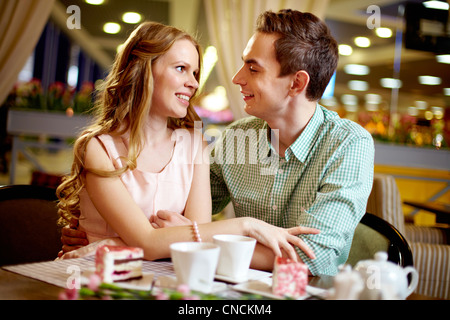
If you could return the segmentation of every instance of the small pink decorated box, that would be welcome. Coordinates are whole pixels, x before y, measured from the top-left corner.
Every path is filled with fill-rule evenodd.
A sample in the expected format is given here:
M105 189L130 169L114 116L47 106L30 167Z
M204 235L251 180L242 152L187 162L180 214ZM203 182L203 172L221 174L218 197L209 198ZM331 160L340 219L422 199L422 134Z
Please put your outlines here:
M292 298L296 299L306 294L306 288L308 280L308 268L304 263L300 262L296 262L290 259L286 258L277 257L275 261L273 273L273 279L272 292L276 295Z

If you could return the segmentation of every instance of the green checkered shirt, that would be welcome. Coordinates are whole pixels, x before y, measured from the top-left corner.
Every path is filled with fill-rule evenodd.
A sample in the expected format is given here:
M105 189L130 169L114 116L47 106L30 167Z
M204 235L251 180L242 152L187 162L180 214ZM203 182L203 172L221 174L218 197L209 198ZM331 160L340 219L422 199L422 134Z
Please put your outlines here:
M299 137L286 151L284 157L279 157L271 145L268 136L271 131L265 121L254 117L243 118L230 125L216 142L211 157L211 188L214 213L220 212L231 200L237 217L248 216L260 219L277 226L286 228L300 225L317 228L322 232L317 235L301 235L302 239L315 251L316 259L309 259L301 250L297 250L300 256L307 265L313 275L327 274L332 276L338 272L338 266L346 262L352 242L354 230L365 212L367 200L371 190L373 178L374 146L372 136L359 125L349 120L339 118L338 114L318 105L312 119Z

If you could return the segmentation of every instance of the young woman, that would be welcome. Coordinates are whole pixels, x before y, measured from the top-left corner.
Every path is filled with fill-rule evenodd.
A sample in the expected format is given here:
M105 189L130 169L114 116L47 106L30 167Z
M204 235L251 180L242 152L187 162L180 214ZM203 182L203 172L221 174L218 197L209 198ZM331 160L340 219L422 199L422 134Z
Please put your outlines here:
M152 22L146 22L139 26L131 35L118 55L97 104L98 115L95 121L77 140L74 147L74 161L71 174L58 188L60 214L67 221L78 219L80 229L86 233L89 245L65 254L63 258L77 257L93 253L99 244L105 243L140 247L144 249L144 257L149 260L170 257L169 245L174 242L193 241L198 232L205 241L211 241L214 234L222 233L239 234L255 237L259 242L272 250L276 256L283 252L296 259L296 254L292 245L300 247L312 256L312 253L296 235L303 233L317 233L315 229L297 227L289 229L279 228L253 218L242 218L211 222L211 202L208 159L202 156L205 145L195 122L200 120L190 103L197 92L201 67L201 55L199 45L190 35L175 28ZM165 212L175 212L192 221L193 226L162 228L154 227L150 222L152 216Z

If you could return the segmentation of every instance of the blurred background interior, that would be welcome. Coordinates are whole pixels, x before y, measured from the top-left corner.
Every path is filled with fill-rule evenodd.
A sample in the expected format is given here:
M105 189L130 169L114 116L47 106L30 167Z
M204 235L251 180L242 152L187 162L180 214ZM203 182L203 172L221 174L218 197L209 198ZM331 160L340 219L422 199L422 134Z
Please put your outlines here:
M44 177L47 184L56 183L59 176L69 171L72 159L71 146L77 133L88 121L95 88L106 75L120 46L140 21L151 20L176 26L196 34L204 50L204 73L201 85L202 93L196 107L205 124L205 134L212 141L228 123L245 116L239 88L231 83L231 78L241 65L241 53L254 30L254 23L259 13L267 9L289 8L312 12L325 20L339 44L340 59L338 69L320 103L344 117L359 123L372 133L376 143L376 172L394 175L403 200L432 201L449 205L450 201L450 43L449 6L447 1L351 0L131 0L124 1L114 0L7 0L0 3L0 38L3 42L0 51L0 102L1 121L0 184L31 184ZM436 224L435 215L404 204L404 213L419 226Z

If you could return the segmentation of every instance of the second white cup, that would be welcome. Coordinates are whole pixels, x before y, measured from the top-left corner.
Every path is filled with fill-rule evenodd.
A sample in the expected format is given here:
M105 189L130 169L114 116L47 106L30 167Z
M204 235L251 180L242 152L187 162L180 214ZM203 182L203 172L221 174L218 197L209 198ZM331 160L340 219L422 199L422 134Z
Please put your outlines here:
M246 280L248 276L248 272L253 254L256 243L255 238L237 235L229 235L223 234L213 236L213 242L220 247L220 251L219 260L217 268L217 275L224 276L236 280Z

